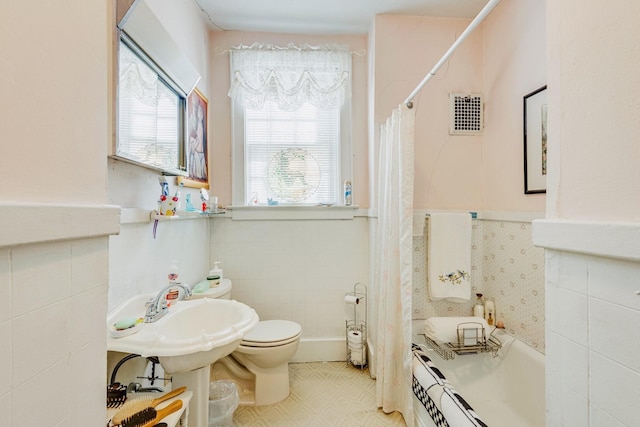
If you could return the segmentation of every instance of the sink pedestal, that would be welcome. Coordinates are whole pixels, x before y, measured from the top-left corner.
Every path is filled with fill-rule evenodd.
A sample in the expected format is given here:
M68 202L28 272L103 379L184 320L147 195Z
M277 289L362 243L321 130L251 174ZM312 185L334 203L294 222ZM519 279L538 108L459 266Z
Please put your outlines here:
M189 405L188 412L188 427L208 427L208 403L210 375L210 366L206 366L189 372L176 374L172 374L172 387L175 388L185 386L194 393Z

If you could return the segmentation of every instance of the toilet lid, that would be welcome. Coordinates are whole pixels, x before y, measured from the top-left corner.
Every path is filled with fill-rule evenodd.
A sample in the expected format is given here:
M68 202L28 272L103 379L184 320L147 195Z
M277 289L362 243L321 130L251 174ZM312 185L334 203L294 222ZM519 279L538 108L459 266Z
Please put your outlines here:
M269 320L265 321L261 321L249 332L243 337L243 343L251 344L254 343L271 343L289 340L295 337L301 333L301 326L295 322L284 320Z

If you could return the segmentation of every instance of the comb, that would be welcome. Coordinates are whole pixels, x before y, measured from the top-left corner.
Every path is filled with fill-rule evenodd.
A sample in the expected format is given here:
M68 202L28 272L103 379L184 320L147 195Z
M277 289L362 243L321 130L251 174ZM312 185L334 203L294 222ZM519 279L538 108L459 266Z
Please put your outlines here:
M107 399L106 403L107 408L116 408L121 406L127 400L126 386L125 386L117 382L110 384L107 388Z

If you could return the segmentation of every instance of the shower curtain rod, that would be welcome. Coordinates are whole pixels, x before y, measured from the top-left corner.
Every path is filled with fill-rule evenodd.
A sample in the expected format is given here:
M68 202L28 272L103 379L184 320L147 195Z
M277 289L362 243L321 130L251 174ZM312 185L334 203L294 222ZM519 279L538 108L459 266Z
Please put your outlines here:
M436 73L439 69L450 57L457 48L497 5L501 0L490 0L478 14L465 30L433 68L423 79L404 102L408 108L413 108L413 99L423 87Z

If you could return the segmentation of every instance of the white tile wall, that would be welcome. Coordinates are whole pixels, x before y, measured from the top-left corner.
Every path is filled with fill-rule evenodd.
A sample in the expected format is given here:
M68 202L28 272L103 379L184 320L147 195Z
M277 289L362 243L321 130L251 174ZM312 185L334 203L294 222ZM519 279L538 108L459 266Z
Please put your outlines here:
M429 235L414 237L413 278L413 319L422 319L434 316L467 316L471 314L476 293L482 293L485 298L491 298L495 300L497 319L504 321L508 332L542 352L546 351L544 338L545 322L544 251L533 246L531 239L531 222L484 220L474 220L472 226L471 274L472 298L468 303L459 304L442 301L430 301L428 297L427 280L426 243Z
M547 373L547 425L560 426L624 426L629 427L637 425L637 404L640 400L640 363L637 356L640 352L640 333L637 326L640 322L640 298L635 294L640 288L640 262L551 250L547 250L547 351L546 355Z
M0 249L0 300L5 301L5 309L0 311L0 341L5 343L0 356L0 395L1 426L24 427L38 425L59 425L72 426L103 425L106 413L104 406L106 353L105 327L108 260L108 241L105 237L49 243L34 244Z
M109 278L108 311L113 310L119 303L136 294L157 292L167 283L168 270L171 260L178 260L179 280L193 286L205 278L212 265L210 257L210 221L206 219L190 219L188 220L163 221L158 223L156 237L153 236L153 222L143 223L123 224L119 235L109 237Z
M346 293L352 291L355 283L360 282L368 285L368 221L365 217L352 220L258 221L235 221L225 218L215 218L212 227L212 259L221 261L225 278L230 278L233 283L232 297L253 307L262 320L275 319L293 320L302 325L303 339L344 338L346 316L344 298Z

